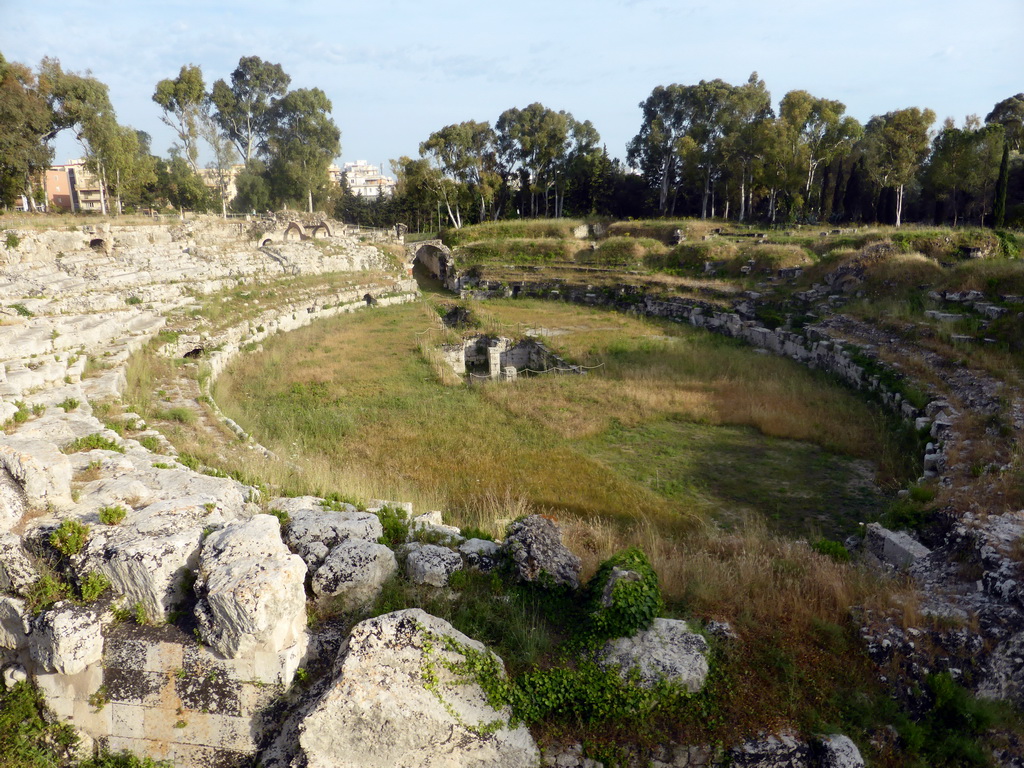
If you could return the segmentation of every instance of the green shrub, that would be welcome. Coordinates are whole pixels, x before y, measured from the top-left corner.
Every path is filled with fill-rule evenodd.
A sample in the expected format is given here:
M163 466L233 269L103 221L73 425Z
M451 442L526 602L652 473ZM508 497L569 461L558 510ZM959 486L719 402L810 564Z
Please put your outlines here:
M272 509L266 513L277 518L281 527L285 527L290 522L290 517L288 513L282 510Z
M127 514L125 507L121 505L103 506L99 511L99 519L102 524L107 525L116 525L123 521Z
M200 461L195 455L188 452L180 452L177 458L178 462L190 469L194 471L198 471L200 466Z
M42 695L34 685L28 682L20 682L9 688L0 686L0 762L12 768L44 768L74 765L74 756L79 739L72 726L54 720L48 716Z
M60 552L67 556L72 556L80 552L88 539L89 526L72 519L65 519L56 530L51 533L49 540L51 545Z
M50 573L44 573L34 584L29 587L26 593L27 608L34 614L38 614L47 609L58 601L69 599L71 595L71 587Z
M186 407L179 406L162 411L155 414L155 418L186 424L191 424L195 422L196 418L195 412Z
M125 453L125 449L112 440L96 433L77 439L66 445L62 449L62 453L69 454L79 452L95 450L108 450L120 453Z
M91 758L79 764L78 768L172 768L172 763L168 761L156 761L148 757L139 757L126 750L115 753L103 749L99 755Z
M488 532L475 527L466 527L460 529L461 535L466 539L479 539L491 541L495 540L493 536Z
M80 401L75 398L69 397L57 405L61 408L66 412L69 412L76 409L80 406Z
M153 435L146 435L136 438L142 447L152 452L159 452L161 445L159 439Z
M126 300L126 304L132 306L141 304L144 302L140 297L132 295L134 296L129 296Z
M90 571L82 580L79 586L82 601L87 603L97 600L111 585L109 579L101 573L96 571Z
M386 506L377 512L383 528L383 533L378 541L392 549L402 544L407 540L409 529L408 516L404 509Z
M617 637L629 636L648 628L664 607L657 575L643 552L636 548L631 548L616 554L604 562L588 585L590 610L588 620L587 636L594 641ZM609 583L616 569L638 573L639 579L620 578L614 583L608 596ZM610 605L603 604L610 599Z
M17 248L20 244L20 239L18 235L14 232L7 232L5 240L5 244L7 249L12 249Z
M821 539L812 545L812 549L839 562L847 562L851 559L849 552L843 544L839 542L827 539Z

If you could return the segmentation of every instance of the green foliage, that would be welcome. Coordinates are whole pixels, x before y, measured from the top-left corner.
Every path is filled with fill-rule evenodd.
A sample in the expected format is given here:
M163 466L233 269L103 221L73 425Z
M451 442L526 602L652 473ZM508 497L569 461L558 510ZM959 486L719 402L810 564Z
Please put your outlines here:
M461 528L460 531L461 535L466 539L479 539L491 541L495 540L493 535L486 531L476 527L469 526Z
M62 452L66 454L95 450L107 450L125 454L125 449L112 440L103 436L97 432L84 437L76 439L62 448Z
M102 750L98 756L89 759L79 764L77 768L172 768L172 763L168 761L156 761L148 757L139 757L126 750L116 753Z
M137 438L140 445L144 448L152 452L158 452L161 446L159 439L153 435L145 435Z
M26 599L29 610L34 614L38 614L47 609L58 601L71 599L71 586L49 573L45 573L26 591Z
M5 245L7 249L13 249L19 246L21 241L18 235L14 232L7 232L5 240Z
M111 585L109 579L101 573L96 571L90 571L81 581L79 588L81 596L81 600L86 603L96 601Z
M66 556L72 556L80 552L88 539L89 531L89 526L72 519L65 519L56 530L50 535L49 542L53 547Z
M12 309L19 315L25 317L33 317L34 313L27 308L23 303L15 303L8 306Z
M198 457L191 453L182 451L177 458L178 462L186 467L195 471L199 471L200 463Z
M99 519L102 524L107 525L116 525L123 521L128 512L123 505L112 505L100 508L99 513Z
M405 510L397 507L385 506L377 512L383 528L383 533L378 542L393 549L402 544L407 540L409 532L408 516Z
M144 626L150 623L148 614L144 605L140 602L136 602L129 606L125 606L113 607L112 610L115 620L122 622L132 621L140 626Z
M281 527L285 527L290 522L290 517L288 513L282 510L274 509L269 509L267 513L277 518Z
M187 407L179 406L155 413L154 418L185 424L193 424L196 420L196 415L193 410Z
M132 295L126 298L126 304L130 306L140 305L144 302L140 297Z
M73 727L48 717L42 695L35 686L27 682L20 682L9 688L0 687L0 759L6 768L49 768L74 764L73 757L79 739Z
M322 508L332 511L343 511L346 505L350 505L362 510L366 507L356 497L346 494L344 494L334 491L325 495L320 502Z
M58 407L62 408L65 412L69 412L76 409L80 406L80 402L77 398L68 397L60 403L59 402Z
M925 527L932 518L934 510L930 503L934 496L934 490L917 487L912 487L910 494L905 497L894 500L886 509L879 521L887 528L894 530L919 530Z
M26 422L29 419L31 412L26 403L19 400L14 402L17 410L12 417L12 421L18 424Z
M820 539L812 545L812 549L838 562L847 562L851 559L849 552L843 544L839 542L827 539Z
M588 618L587 637L595 643L609 638L629 636L648 628L664 607L656 573L643 552L634 547L616 554L604 562L588 585L590 606ZM607 596L609 582L617 570L634 572L639 578L618 578ZM610 605L603 605L606 597L610 598Z

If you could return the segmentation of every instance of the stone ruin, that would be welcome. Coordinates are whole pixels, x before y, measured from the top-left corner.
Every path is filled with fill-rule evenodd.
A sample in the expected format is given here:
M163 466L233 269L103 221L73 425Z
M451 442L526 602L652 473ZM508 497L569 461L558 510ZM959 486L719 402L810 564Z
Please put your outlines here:
M584 367L567 362L535 338L527 337L518 340L482 334L463 339L460 343L443 345L441 349L444 359L456 374L470 384L486 381L514 381L521 376L532 376L548 374L566 374L581 375L587 373Z

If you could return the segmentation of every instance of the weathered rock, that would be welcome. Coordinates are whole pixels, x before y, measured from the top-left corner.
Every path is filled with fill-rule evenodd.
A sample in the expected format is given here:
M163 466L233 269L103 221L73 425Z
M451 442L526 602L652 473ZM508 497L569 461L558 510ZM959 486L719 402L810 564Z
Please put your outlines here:
M14 435L5 437L0 447L0 464L22 489L28 504L43 507L47 505L59 508L65 508L71 505L71 467L67 456L61 453L53 443L42 440L24 438ZM11 502L10 491L7 502ZM3 517L9 517L10 510ZM0 518L0 526L4 520Z
M109 579L115 593L124 596L127 605L140 603L151 618L163 618L184 596L182 584L198 566L203 527L214 522L199 499L184 498L173 501L157 502L137 511L132 511L119 526L91 526L90 537L82 554L82 570L97 570Z
M690 631L685 621L657 618L649 630L642 631L629 638L616 638L607 642L601 652L599 660L602 665L618 667L626 680L634 669L639 677L639 684L644 687L653 687L663 679L680 685L690 692L698 692L703 686L709 670L707 658L708 646L704 637Z
M394 554L387 546L359 538L351 538L336 544L312 578L312 591L318 595L343 596L347 605L354 606L372 601L379 592L381 587L397 570L397 562Z
M820 738L817 747L819 768L864 768L865 762L856 745L849 737L839 734L832 734Z
M7 531L19 522L27 509L27 499L23 489L6 468L0 467L0 531Z
M93 610L73 605L66 602L60 602L34 620L29 640L31 658L46 671L70 675L76 674L102 658L103 640L98 616Z
M21 594L36 581L38 575L30 557L22 544L22 539L13 533L0 534L0 591L11 591Z
M728 765L738 768L810 768L810 746L791 733L781 733L747 741L728 751Z
M1020 707L1024 702L1024 632L1019 632L1004 640L990 655L980 677L977 693L980 698L1014 701Z
M301 558L290 553L281 540L279 520L269 515L257 515L245 522L235 523L209 535L203 544L196 590L201 597L196 612L204 641L226 657L232 658L254 651L262 650L276 652L305 640L306 613L304 583L307 568Z
M613 596L616 585L621 582L640 582L642 578L641 574L635 571L624 569L614 566L608 575L600 599L600 604L604 609L612 608L614 603Z
M466 562L469 566L485 572L492 570L497 567L500 562L501 553L499 545L492 541L474 538L464 541L459 547L459 551L465 558Z
M351 538L355 538L370 542L376 542L384 532L378 517L371 513L361 512L353 507L340 512L325 510L317 506L280 505L282 501L298 501L308 499L316 501L314 497L302 497L294 500L277 500L272 504L272 508L287 512L290 518L283 535L286 544L301 556L308 567L313 570L320 566L333 548L339 543Z
M28 674L24 667L19 664L10 664L3 667L2 674L2 679L5 686L9 689L20 682L24 682L28 680Z
M880 560L897 568L905 568L910 566L917 560L930 554L930 550L903 531L891 531L876 523L871 523L867 525L866 536L866 548Z
M524 768L539 765L539 750L525 727L509 728L509 709L497 711L488 705L480 685L458 677L446 666L463 661L464 653L444 648L440 639L447 638L479 655L489 653L483 645L463 635L443 621L415 608L364 621L353 629L337 670L337 678L300 726L299 744L310 768L366 768L386 765L395 768ZM436 683L427 689L427 672L436 675Z
M523 581L545 583L577 589L579 585L580 559L562 544L560 529L551 519L538 515L533 515L513 523L501 549L511 558L517 577Z
M25 647L28 643L28 637L31 632L30 616L23 600L7 597L0 597L0 648L15 650Z
M424 584L436 587L446 586L452 573L463 568L463 563L461 555L445 547L429 544L413 544L408 546L405 569L407 578L415 584Z

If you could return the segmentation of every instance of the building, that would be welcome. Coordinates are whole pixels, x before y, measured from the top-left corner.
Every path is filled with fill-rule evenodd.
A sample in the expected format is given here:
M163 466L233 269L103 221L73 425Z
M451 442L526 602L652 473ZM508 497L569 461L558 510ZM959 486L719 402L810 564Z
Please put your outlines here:
M329 169L329 173L332 183L345 183L352 194L357 197L379 197L393 194L396 186L395 180L383 175L378 167L362 160L345 163L342 170L333 164Z
M214 191L216 199L220 199L219 179L217 169L213 168L204 168L198 170L198 174L202 180L205 186ZM235 181L240 172L246 167L241 164L235 164L226 170L227 177L226 196L226 202L230 203L237 194L237 190Z
M84 160L79 159L60 165L50 167L46 172L44 179L46 193L47 205L51 210L58 209L74 212L103 212L103 191L98 177L86 168Z

